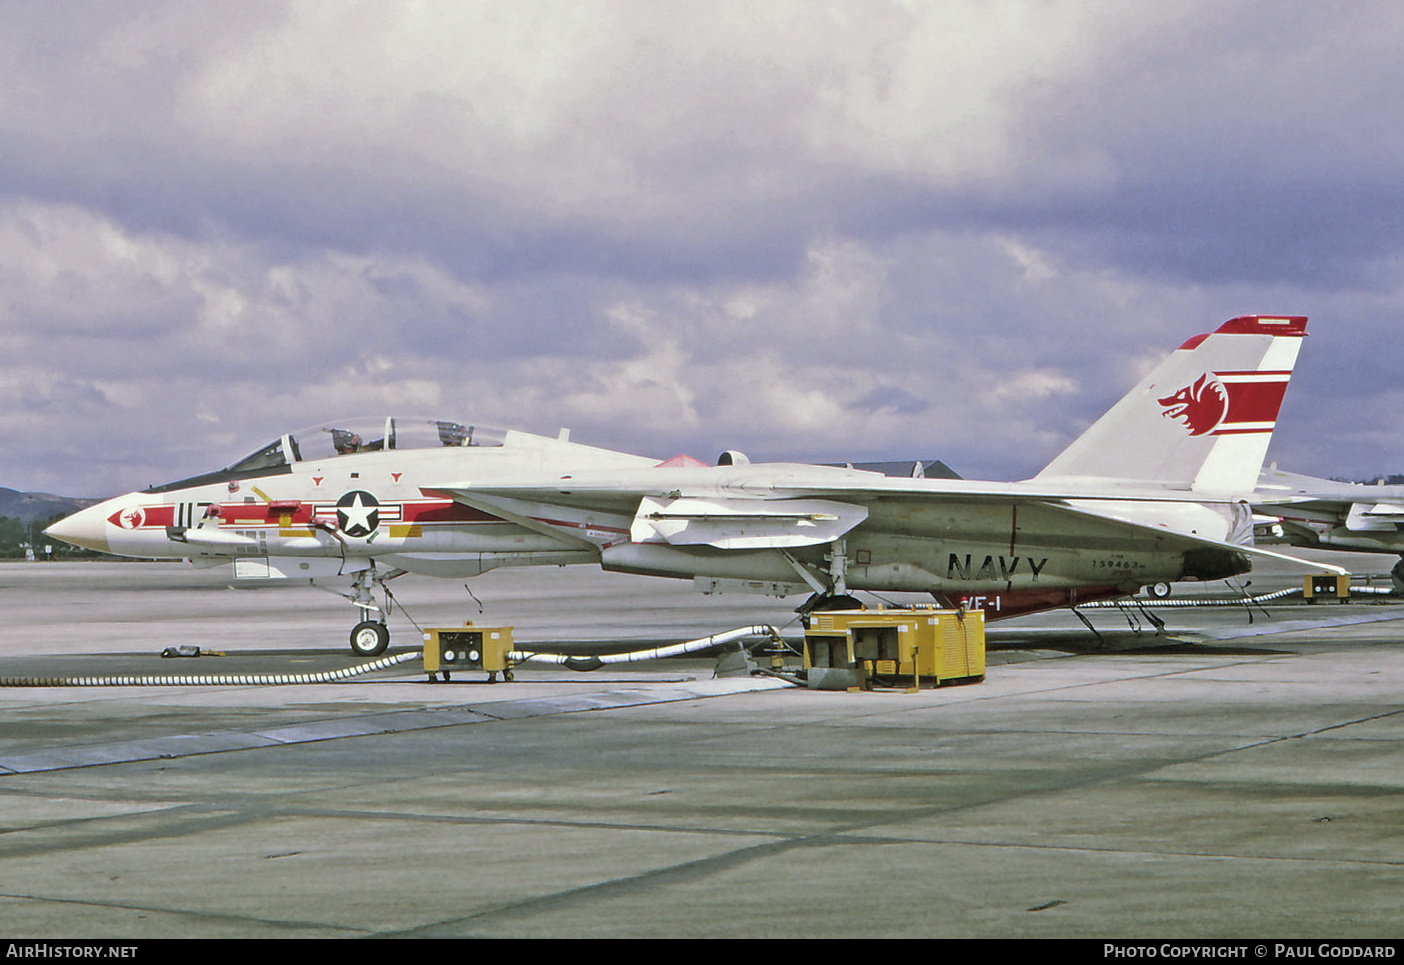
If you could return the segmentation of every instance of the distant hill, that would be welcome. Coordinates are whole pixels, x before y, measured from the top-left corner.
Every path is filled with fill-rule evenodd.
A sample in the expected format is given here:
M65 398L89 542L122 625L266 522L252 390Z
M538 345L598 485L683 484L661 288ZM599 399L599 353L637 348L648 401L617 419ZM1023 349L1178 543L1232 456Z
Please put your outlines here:
M59 514L68 514L100 501L95 499L85 499L59 496L45 493L21 492L0 486L0 517L18 518L26 522L38 520L42 521Z

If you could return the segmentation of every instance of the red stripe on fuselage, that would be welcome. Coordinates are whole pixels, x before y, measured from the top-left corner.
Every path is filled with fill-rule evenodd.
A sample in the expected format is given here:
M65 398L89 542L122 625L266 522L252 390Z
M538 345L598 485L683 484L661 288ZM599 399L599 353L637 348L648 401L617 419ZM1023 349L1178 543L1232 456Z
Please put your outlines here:
M485 522L500 522L500 518L451 500L416 503L407 502L403 504L403 521L418 524L431 523Z
M286 506L274 508L266 504L252 503L220 504L219 517L222 525L241 526L266 524L287 525L310 525L313 519L313 505L308 503L303 503L291 510Z
M336 517L337 507L332 503L302 503L290 513L286 506L252 503L223 504L220 508L220 518L224 524L234 526L271 525L311 525L315 517L332 518ZM450 500L379 503L378 510L382 522L402 522L414 524L438 524L497 522L498 518Z
M311 526L318 514L318 503L285 501L270 503L217 503L219 525L233 527L280 526ZM414 524L449 524L501 522L500 518L449 499L381 503L379 508L383 522L402 522ZM175 526L176 506L171 504L139 506L140 522L138 526L123 525L121 517L133 511L127 510L116 512L107 520L116 527L145 529ZM335 517L336 508L334 504L321 505L321 517ZM191 523L197 523L204 510L197 507L196 517Z

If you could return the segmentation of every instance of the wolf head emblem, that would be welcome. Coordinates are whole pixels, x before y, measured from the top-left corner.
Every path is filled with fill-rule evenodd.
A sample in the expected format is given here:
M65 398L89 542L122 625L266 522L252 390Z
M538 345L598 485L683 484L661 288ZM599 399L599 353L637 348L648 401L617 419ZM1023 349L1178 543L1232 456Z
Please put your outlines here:
M1185 426L1192 436L1204 435L1215 429L1222 421L1227 411L1227 395L1223 384L1207 372L1194 382L1170 396L1157 400L1166 410L1162 413L1166 418L1175 419L1183 418Z

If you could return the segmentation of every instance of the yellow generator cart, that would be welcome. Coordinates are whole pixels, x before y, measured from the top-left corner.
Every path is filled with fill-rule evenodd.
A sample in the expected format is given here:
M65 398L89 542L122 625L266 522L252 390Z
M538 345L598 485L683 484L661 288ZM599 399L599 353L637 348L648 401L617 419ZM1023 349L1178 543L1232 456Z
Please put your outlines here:
M1346 602L1350 597L1350 577L1346 575L1313 575L1305 578L1304 596L1308 603L1315 603L1323 601Z
M985 674L984 611L943 610L919 609L831 611L814 613L804 641L804 664L810 689L870 689L875 686L934 686L982 681Z
M495 683L497 673L501 672L507 681L514 680L509 658L513 648L512 627L477 627L471 626L425 629L423 635L424 642L423 655L424 669L432 683L438 677L447 682L454 671L484 671L488 673L488 682Z

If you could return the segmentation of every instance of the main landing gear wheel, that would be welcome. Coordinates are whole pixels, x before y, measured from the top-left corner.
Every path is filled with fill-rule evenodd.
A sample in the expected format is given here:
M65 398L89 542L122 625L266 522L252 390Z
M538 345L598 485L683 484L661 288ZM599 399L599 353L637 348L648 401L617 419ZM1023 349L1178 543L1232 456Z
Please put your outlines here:
M1169 597L1171 593L1171 583L1161 581L1150 585L1147 590L1149 596L1156 599L1163 599Z
M382 654L388 647L390 635L387 626L377 621L362 621L352 630L350 636L350 645L354 654L364 657L373 657Z

